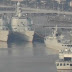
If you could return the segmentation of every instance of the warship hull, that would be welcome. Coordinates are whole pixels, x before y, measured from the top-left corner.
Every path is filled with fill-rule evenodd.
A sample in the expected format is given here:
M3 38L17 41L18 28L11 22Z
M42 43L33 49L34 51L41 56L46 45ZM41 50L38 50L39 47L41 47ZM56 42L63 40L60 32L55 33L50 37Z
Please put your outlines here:
M14 30L11 34L14 36L16 36L16 38L20 38L25 41L30 42L32 42L33 41L34 31L30 31L22 32L14 32Z
M70 66L60 66L62 67L57 67L57 70L72 70L72 67Z
M7 42L8 40L9 31L1 30L0 31L0 41Z
M0 41L0 48L8 48L7 42L4 42Z
M54 40L44 40L46 47L51 48L56 50L60 50L60 49L64 48L61 43L59 43Z

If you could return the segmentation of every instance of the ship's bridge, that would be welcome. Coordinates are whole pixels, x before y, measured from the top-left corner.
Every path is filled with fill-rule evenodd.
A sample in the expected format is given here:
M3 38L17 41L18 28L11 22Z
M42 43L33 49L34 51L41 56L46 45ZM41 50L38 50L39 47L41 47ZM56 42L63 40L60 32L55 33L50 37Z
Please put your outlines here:
M59 54L59 58L64 60L65 61L72 61L72 49L71 48L67 48L65 49L60 51Z

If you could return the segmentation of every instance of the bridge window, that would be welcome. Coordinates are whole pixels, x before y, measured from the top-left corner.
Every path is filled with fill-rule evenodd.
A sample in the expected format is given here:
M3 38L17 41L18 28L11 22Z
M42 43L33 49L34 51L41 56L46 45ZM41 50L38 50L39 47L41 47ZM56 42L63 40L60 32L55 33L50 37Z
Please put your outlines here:
M57 66L59 66L59 63L57 63Z
M63 65L65 66L65 62Z
M60 63L60 66L62 66L62 63Z
M72 64L69 65L72 66Z
M68 62L67 65L69 65Z
M64 57L64 61L71 61L71 58L69 57Z

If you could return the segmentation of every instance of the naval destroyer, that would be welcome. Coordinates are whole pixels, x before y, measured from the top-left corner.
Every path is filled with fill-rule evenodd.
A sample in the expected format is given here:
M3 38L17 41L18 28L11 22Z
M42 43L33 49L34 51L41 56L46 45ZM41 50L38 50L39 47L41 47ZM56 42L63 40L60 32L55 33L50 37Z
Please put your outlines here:
M17 3L16 14L13 18L12 16L11 25L13 33L13 34L17 34L19 36L23 38L23 40L32 42L33 41L34 31L32 27L33 23L32 25L32 20L24 15L22 14L22 10L20 5L21 5L20 2Z
M0 41L8 41L8 37L9 33L8 26L7 28L6 23L3 17L4 16L0 16Z

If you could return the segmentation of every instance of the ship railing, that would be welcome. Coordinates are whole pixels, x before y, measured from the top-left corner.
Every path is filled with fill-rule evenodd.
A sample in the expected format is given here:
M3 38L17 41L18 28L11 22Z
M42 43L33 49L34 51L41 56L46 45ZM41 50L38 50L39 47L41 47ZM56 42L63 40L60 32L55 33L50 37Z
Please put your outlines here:
M59 59L55 61L58 62L68 62L66 63L71 62L72 64L72 60L69 60Z

